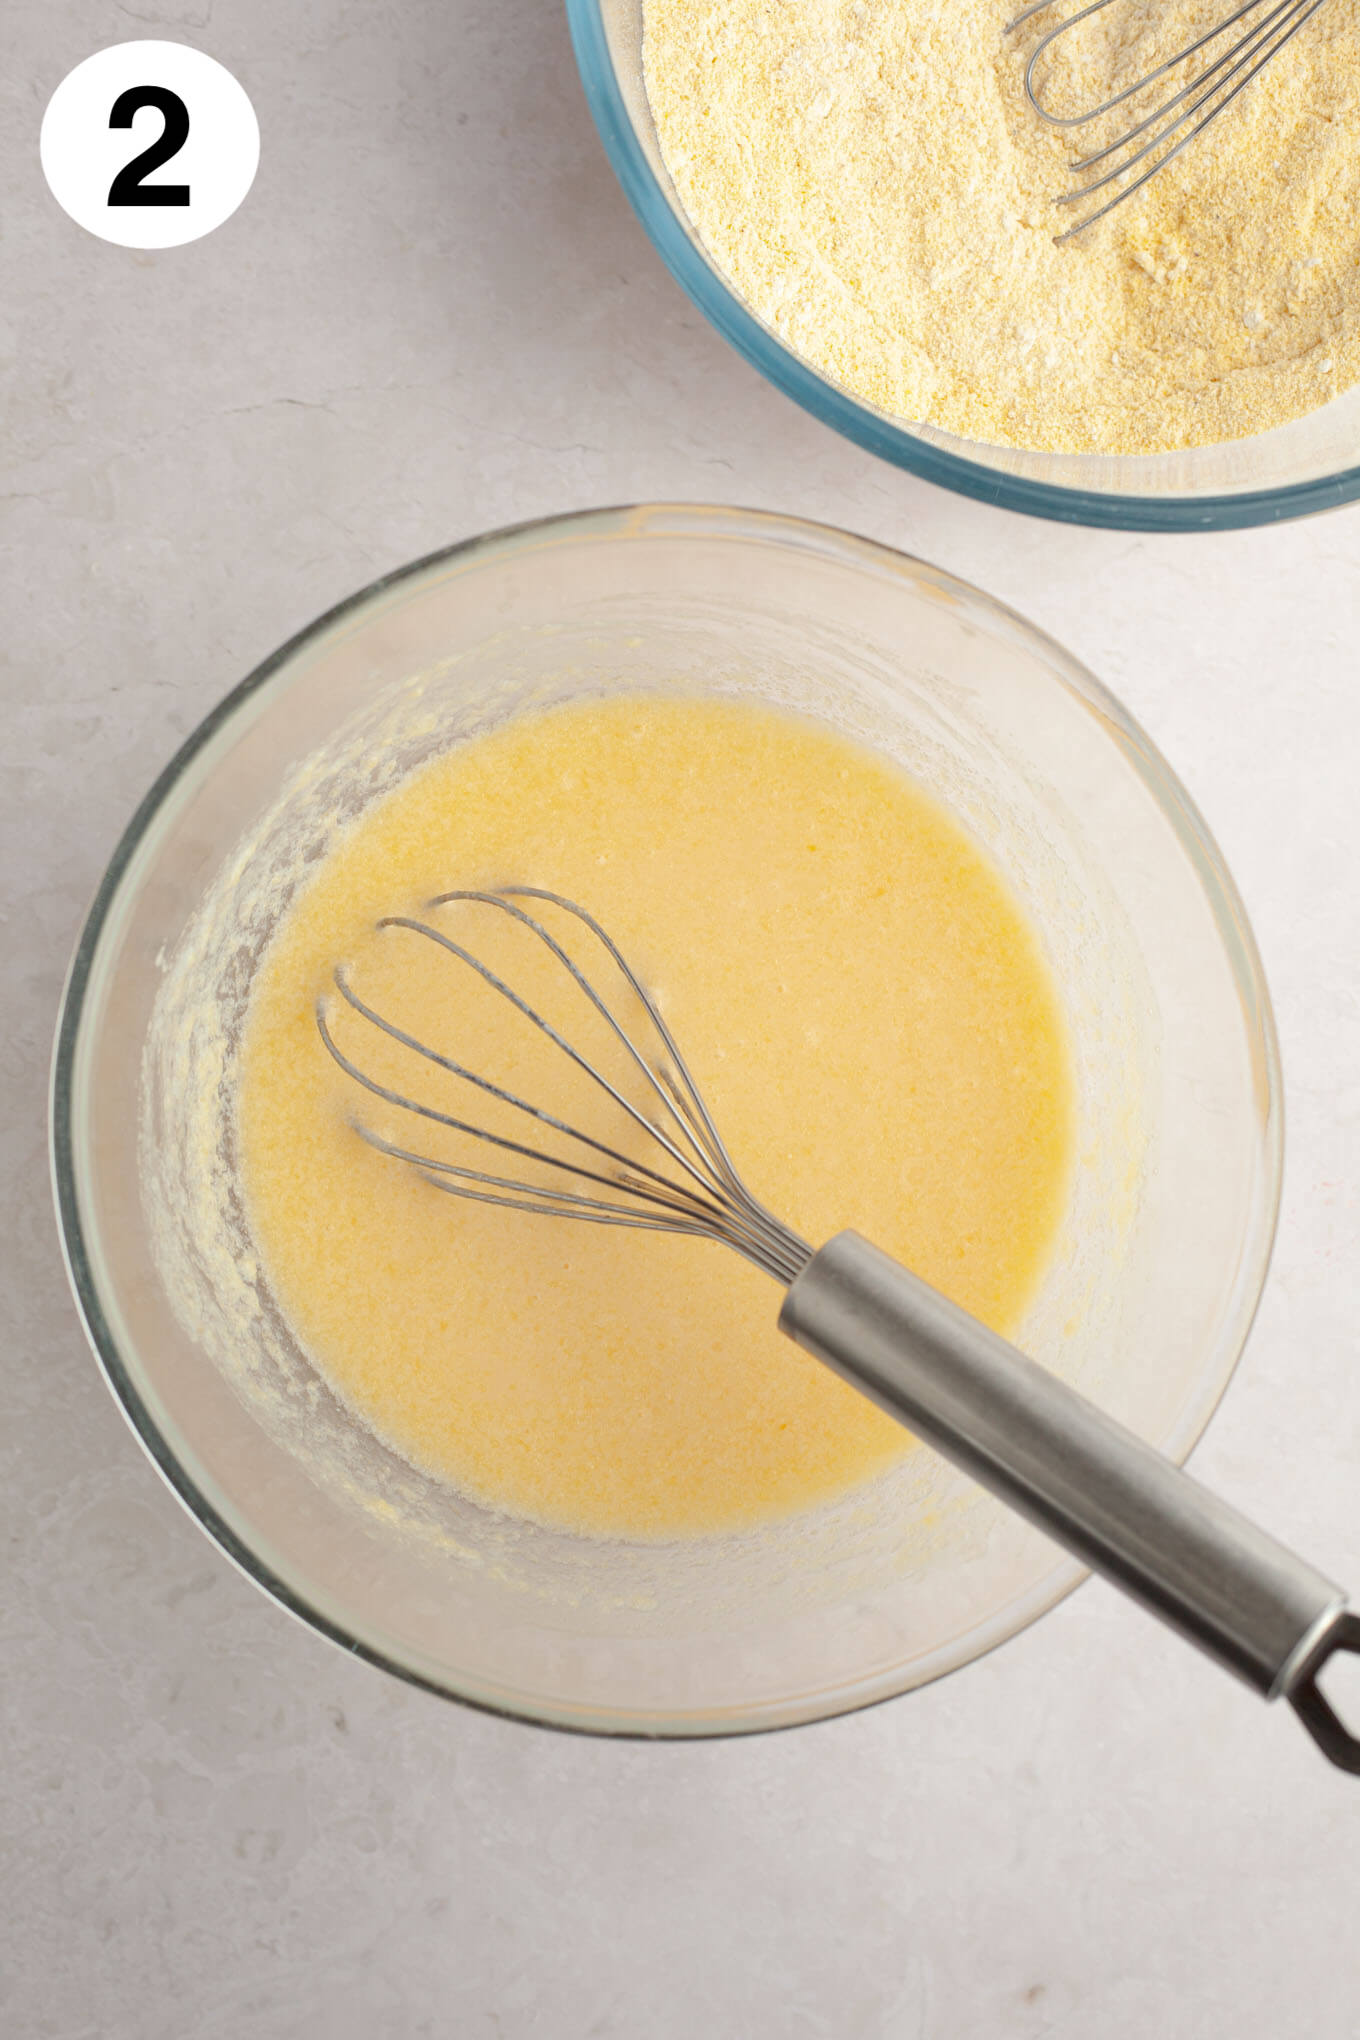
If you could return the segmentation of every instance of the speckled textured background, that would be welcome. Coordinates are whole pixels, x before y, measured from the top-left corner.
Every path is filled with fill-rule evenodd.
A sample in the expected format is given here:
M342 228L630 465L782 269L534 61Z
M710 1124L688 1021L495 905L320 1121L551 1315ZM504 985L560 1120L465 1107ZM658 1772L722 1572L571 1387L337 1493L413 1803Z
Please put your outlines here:
M482 527L590 503L672 495L750 502L843 523L931 557L1021 607L1085 658L1149 726L1210 816L1252 911L1277 999L1288 1076L1289 1162L1280 1249L1256 1335L1195 1469L1360 1591L1357 1137L1360 1126L1360 713L1356 686L1360 511L1246 536L1155 541L1045 527L950 498L876 464L800 414L721 346L662 271L613 182L584 109L558 1L205 0L162 8L13 0L3 81L3 713L0 826L6 978L0 1048L4 1330L0 1334L0 2035L9 2040L1112 2040L1350 2040L1360 2026L1360 1783L1331 1773L1296 1729L1095 1584L989 1661L872 1715L752 1743L659 1749L578 1742L467 1715L346 1660L238 1579L156 1480L101 1384L66 1295L48 1198L43 1089L60 979L82 912L117 833L161 761L229 684L316 612L388 567ZM260 113L264 151L255 190L232 222L196 246L139 256L83 235L46 194L36 156L42 106L66 70L97 47L140 34L191 40L237 72Z

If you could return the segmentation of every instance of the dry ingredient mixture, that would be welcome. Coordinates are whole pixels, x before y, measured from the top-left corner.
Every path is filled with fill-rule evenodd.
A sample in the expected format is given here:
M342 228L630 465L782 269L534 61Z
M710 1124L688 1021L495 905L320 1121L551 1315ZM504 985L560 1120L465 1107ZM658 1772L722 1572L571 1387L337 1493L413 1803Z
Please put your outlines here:
M638 696L526 715L445 754L372 806L336 844L280 924L253 990L236 1121L253 1237L285 1317L344 1401L413 1463L515 1513L589 1532L665 1536L761 1521L845 1492L909 1450L899 1426L777 1332L778 1285L719 1246L508 1211L437 1194L419 1175L365 1146L350 1125L360 1094L320 1046L313 1005L344 957L362 994L421 1038L609 1139L594 1087L571 1085L560 1054L429 942L373 924L448 887L523 877L590 904L655 990L749 1185L812 1241L854 1224L1000 1330L1014 1329L1040 1281L1066 1201L1071 1143L1067 1039L1051 979L1030 929L999 875L946 812L893 766L808 721L732 702ZM467 1113L467 1090L429 1067L379 1063L380 1037L334 1012L336 1031L369 1072L448 1111ZM550 967L540 988L547 1012L576 1036L581 1016ZM407 1145L411 1122L365 1096L362 1117ZM523 941L503 962L478 923L477 947L527 992ZM414 1138L437 1153L438 1128L422 1122Z
M1107 219L1059 246L1053 236L1072 218L1053 206L1083 148L1039 120L1023 95L1024 58L1062 6L1008 37L1013 0L645 0L645 79L663 152L678 194L709 251L743 298L796 352L854 394L892 414L985 442L1051 451L1146 454L1257 434L1320 406L1360 377L1360 0L1330 0L1209 131ZM1094 105L1231 10L1232 0L1118 0L1058 44L1044 97L1057 113Z

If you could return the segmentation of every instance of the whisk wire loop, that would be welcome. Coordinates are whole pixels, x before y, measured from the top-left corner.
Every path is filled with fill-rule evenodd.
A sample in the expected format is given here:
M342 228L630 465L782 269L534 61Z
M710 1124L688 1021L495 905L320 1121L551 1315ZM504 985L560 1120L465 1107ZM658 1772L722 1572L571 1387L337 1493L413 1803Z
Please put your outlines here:
M681 1081L670 1078L666 1069L655 1070L608 1011L606 1015L642 1072L659 1092L663 1102L679 1112L700 1151L716 1160L733 1188L741 1188L740 1180L701 1094L659 1008L607 932L585 908L554 893L527 887L508 887L492 897L502 902L508 897L541 899L572 915L598 940L645 1010ZM596 994L567 956L536 923L532 923L595 1001ZM441 901L458 897L452 894L441 896Z
M1079 174L1123 148L1186 100L1193 99L1193 104L1182 117L1167 130L1168 134L1190 117L1204 101L1214 96L1250 59L1262 40L1268 39L1281 17L1300 15L1315 0L1277 0L1268 15L1239 44L1113 142L1073 163L1073 172ZM1206 84L1229 60L1237 49L1246 50L1216 84ZM1252 7L1259 5L1259 0L1249 0ZM1069 202L1078 193L1058 202ZM1148 147L1156 146L1157 137Z
M1076 192L1062 195L1056 202L1063 205L1077 203L1119 179L1178 131L1207 101L1214 98L1245 65L1247 74L1170 148L1107 203L1057 239L1061 240L1091 224L1144 185L1187 146L1238 97L1279 47L1293 36L1320 6L1323 0L1294 0L1288 11L1288 24L1267 49L1256 46L1246 51L1224 77L1194 100L1185 113L1118 166ZM1103 159L1142 132L1146 122L1115 144L1074 167L1078 172ZM1177 103L1174 99L1151 118L1156 119Z
M435 906L463 899L479 900L510 912L545 943L603 1015L667 1111L678 1120L704 1170L716 1170L730 1194L749 1207L748 1216L778 1247L787 1239L787 1229L752 1199L734 1166L706 1104L660 1010L606 930L586 909L558 894L537 888L510 886L493 893L453 892L438 897ZM541 900L572 916L598 941L645 1012L650 1026L666 1051L667 1061L656 1068L639 1050L629 1034L568 954L539 923L512 906L515 898ZM647 1126L670 1152L675 1152L658 1129L648 1120Z
M1072 164L1075 177L1105 162L1111 165L1102 175L1054 199L1062 207L1081 205L1117 184L1111 197L1054 238L1060 243L1085 230L1136 193L1207 130L1318 10L1324 0L1244 0L1225 18L1099 104L1073 114L1059 114L1047 105L1036 76L1045 56L1059 39L1112 4L1114 0L1091 0L1045 33L1028 56L1023 87L1032 110L1049 126L1067 130L1089 126L1145 93L1245 22L1251 24L1187 82L1115 138ZM1054 0L1036 0L1008 23L1007 33L1015 32L1054 4Z
M640 1127L653 1136L678 1163L699 1180L691 1164L658 1127L632 1104L589 1059L580 1054L552 1025L481 960L434 928L406 916L391 916L379 921L378 928L405 928L432 941L477 972L488 985L505 998L605 1092ZM337 986L351 1005L391 1037L425 1058L511 1106L529 1114L582 1145L592 1148L625 1166L628 1159L613 1148L416 1040L359 1002L338 975ZM537 934L545 933L526 917L520 917ZM580 976L564 958L574 976Z
M411 1148L355 1120L356 1130L375 1151L417 1169L432 1186L473 1201L544 1215L713 1239L725 1244L787 1284L805 1267L812 1250L752 1196L734 1167L701 1094L653 998L597 921L575 903L540 888L508 887L492 891L454 890L430 902L430 911L463 903L495 909L540 943L586 997L649 1088L653 1103L644 1111L615 1079L471 947L412 915L386 916L378 924L379 932L401 929L428 941L473 972L567 1058L659 1153L635 1154L572 1123L427 1042L360 996L343 964L333 972L334 989L350 1015L385 1038L567 1142L566 1151L512 1137L381 1081L337 1040L324 996L316 1005L316 1023L322 1044L337 1066L363 1090L401 1112L478 1141L548 1174L548 1180L498 1173ZM519 900L534 900L573 917L600 945L644 1016L643 1046L567 949Z
M1073 115L1059 115L1046 106L1035 84L1035 74L1049 47L1088 18L1114 4L1114 0L1091 0L1076 13L1047 32L1032 51L1025 69L1025 89L1030 105L1048 125L1064 128L1084 125L1101 117L1142 92L1215 41L1242 20L1259 9L1264 0L1245 0L1229 17L1100 104ZM1038 0L1008 23L1007 33L1012 32L1054 4L1054 0ZM1193 83L1198 83L1209 74L1206 70Z
M611 1188L619 1178L593 1170L581 1162L566 1162L543 1151L440 1110L380 1083L359 1067L338 1047L321 1009L316 1018L322 1041L337 1064L366 1090L390 1104L450 1130L465 1134L528 1160L540 1161ZM353 1010L389 1036L506 1103L618 1163L622 1170L638 1169L652 1177L658 1196L663 1198L667 1186L664 1178L609 1146L582 1133L542 1109L451 1061L430 1051L408 1034L394 1027L355 996L337 972L337 987ZM414 1156L391 1145L362 1125L355 1127L369 1145L402 1159L418 1161L425 1170L492 1182L498 1180L433 1157ZM560 1193L550 1190L537 1194L557 1197ZM629 1188L642 1187L630 1181Z
M507 913L543 943L568 972L606 1022L665 1107L674 1114L673 1100L614 1014L570 956L539 922L515 906L514 902L503 893L457 891L440 895L429 904L434 908L461 901L487 903ZM628 1099L508 987L476 959L443 936L421 924L390 916L386 925L407 925L431 936L471 965L592 1077L692 1175L693 1167L660 1127L633 1107ZM555 896L535 894L572 910L604 942L665 1040L664 1025L605 932L573 903L555 900ZM681 1128L702 1160L702 1152L683 1118ZM672 1054L676 1054L673 1043L666 1040ZM528 889L512 889L524 896Z

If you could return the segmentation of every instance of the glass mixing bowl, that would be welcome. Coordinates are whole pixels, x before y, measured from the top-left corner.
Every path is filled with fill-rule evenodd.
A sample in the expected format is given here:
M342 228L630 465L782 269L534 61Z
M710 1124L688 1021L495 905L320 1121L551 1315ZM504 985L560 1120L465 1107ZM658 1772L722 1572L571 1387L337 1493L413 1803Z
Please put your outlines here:
M843 1499L760 1530L664 1543L583 1538L508 1519L424 1477L379 1444L332 1396L272 1305L236 1189L231 1108L232 1062L257 957L336 814L357 811L405 768L520 709L617 690L683 690L758 698L816 718L895 759L948 803L1006 874L1038 930L1071 1024L1079 1154L1060 1238L1021 1342L1176 1459L1186 1455L1225 1387L1264 1281L1279 1186L1281 1137L1273 1024L1251 933L1218 853L1170 770L1114 700L1060 648L981 593L922 563L830 529L728 508L609 509L476 539L386 578L321 619L254 672L204 722L153 786L115 852L76 950L59 1026L52 1097L55 1186L71 1281L109 1383L153 1460L211 1537L274 1598L350 1650L436 1691L521 1717L603 1733L713 1734L800 1723L895 1695L975 1658L1050 1607L1081 1577L1077 1564L925 1450Z
M585 92L609 159L643 226L673 275L716 328L761 372L815 416L874 453L923 477L985 502L1062 521L1144 531L1224 529L1273 522L1331 508L1360 496L1360 385L1313 412L1263 435L1189 450L1149 456L1074 455L1018 450L966 440L927 424L908 424L850 395L791 350L740 298L707 253L683 209L663 160L645 89L643 69L643 0L567 0L567 14Z

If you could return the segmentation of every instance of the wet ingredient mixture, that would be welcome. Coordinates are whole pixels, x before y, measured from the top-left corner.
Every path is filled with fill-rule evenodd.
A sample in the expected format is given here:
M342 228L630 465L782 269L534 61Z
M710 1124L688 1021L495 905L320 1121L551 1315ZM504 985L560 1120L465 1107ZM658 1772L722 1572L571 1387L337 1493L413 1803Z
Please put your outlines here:
M1033 935L1000 877L945 811L894 767L809 721L743 703L658 696L605 700L527 716L441 756L372 807L343 835L282 922L261 967L248 1020L236 1116L250 1221L273 1292L315 1362L355 1412L414 1463L503 1508L582 1531L652 1536L710 1531L773 1517L845 1491L911 1449L899 1427L777 1333L778 1285L721 1246L519 1214L442 1195L352 1132L357 1093L321 1048L313 1010L337 959L348 959L368 995L446 1053L467 1052L478 982L413 936L374 937L379 915L413 910L448 887L530 881L578 899L597 915L658 997L737 1164L755 1192L813 1243L853 1224L999 1329L1014 1328L1043 1271L1065 1199L1070 1144L1068 1055L1054 990ZM561 1063L546 1043L518 1047L515 1085L528 1095L562 1093Z
M1208 132L1109 218L1058 246L1053 237L1073 218L1054 209L1082 146L1038 120L1022 92L1025 54L1063 12L1054 7L1012 39L1002 31L1019 6L995 0L645 0L645 80L665 160L682 203L719 268L786 344L856 396L891 414L988 443L1052 451L1146 454L1254 435L1317 408L1360 376L1360 0L1329 0ZM1093 106L1232 10L1224 0L1118 0L1058 45L1044 100L1057 112Z

